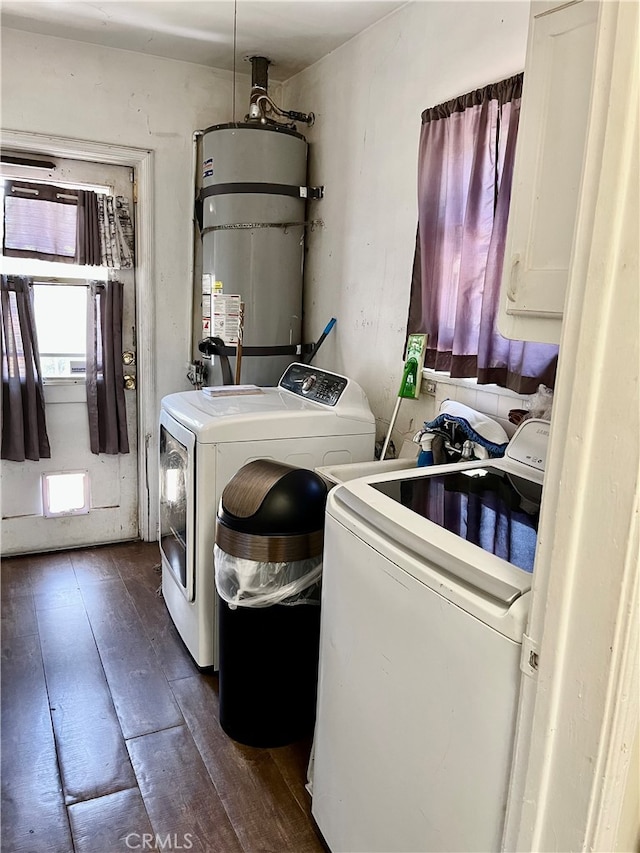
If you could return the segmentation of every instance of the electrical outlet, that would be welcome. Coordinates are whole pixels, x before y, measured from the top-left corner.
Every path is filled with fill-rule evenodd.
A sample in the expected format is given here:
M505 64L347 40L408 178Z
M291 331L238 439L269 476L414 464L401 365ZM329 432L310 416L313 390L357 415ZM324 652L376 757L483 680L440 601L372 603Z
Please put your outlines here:
M423 392L427 394L435 395L436 391L436 382L433 380L427 380L423 381L422 388Z

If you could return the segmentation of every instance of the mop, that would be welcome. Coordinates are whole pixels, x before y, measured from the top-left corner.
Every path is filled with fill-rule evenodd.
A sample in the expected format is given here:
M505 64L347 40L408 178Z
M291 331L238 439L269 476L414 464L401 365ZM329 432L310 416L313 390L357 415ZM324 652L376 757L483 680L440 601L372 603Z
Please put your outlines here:
M426 334L413 334L408 337L406 352L407 356L394 410L390 422L389 427L380 456L380 461L384 461L402 399L415 399L419 397L427 338Z

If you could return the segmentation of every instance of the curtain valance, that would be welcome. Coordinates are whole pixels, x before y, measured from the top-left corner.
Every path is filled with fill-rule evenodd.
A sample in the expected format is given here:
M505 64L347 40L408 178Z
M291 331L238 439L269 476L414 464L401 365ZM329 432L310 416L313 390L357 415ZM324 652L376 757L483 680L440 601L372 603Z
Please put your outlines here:
M479 106L488 101L497 101L499 106L521 97L523 84L523 72L511 77L488 85L433 107L424 110L422 114L422 124L449 117L456 112L461 112L471 107Z

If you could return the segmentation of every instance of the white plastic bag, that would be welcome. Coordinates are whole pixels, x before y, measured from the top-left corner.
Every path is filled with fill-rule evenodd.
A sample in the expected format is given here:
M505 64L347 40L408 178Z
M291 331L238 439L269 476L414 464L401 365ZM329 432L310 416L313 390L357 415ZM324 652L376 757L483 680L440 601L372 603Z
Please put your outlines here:
M222 599L232 607L264 607L280 604L290 605L319 603L318 587L322 571L322 555L298 561L284 562L260 562L229 555L214 544L214 558L216 587Z
M537 418L550 421L551 419L554 394L553 390L540 383L537 390L530 398L530 405L528 417L533 418Z

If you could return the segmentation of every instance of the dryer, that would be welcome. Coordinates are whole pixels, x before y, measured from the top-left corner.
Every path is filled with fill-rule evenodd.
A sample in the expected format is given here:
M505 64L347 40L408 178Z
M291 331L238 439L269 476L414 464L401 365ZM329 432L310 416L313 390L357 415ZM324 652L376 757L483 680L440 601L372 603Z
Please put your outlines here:
M289 365L277 387L227 386L170 394L161 402L159 448L160 540L163 597L170 615L184 643L198 666L218 668L217 620L213 552L217 506L224 486L243 465L261 457L308 468L374 459L375 423L363 388L346 377L302 364Z

